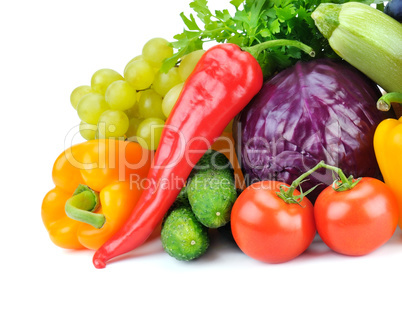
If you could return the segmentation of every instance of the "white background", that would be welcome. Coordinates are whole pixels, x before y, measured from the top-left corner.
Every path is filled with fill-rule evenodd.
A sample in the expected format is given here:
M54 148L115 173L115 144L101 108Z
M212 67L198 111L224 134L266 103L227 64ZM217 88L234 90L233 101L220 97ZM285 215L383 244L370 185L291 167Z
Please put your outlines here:
M227 241L215 237L208 253L199 260L187 263L177 261L163 252L159 240L147 244L101 270L92 267L92 251L77 252L60 249L52 244L42 223L40 214L42 198L52 187L51 171L54 160L64 149L66 143L81 140L71 135L70 130L79 123L76 113L69 103L70 92L78 85L89 84L92 73L101 68L112 68L122 73L125 63L141 52L142 45L151 37L163 37L169 40L183 29L179 12L189 12L188 0L122 1L87 1L27 1L3 1L0 7L0 82L1 116L0 123L2 139L1 149L0 280L0 310L22 310L29 307L41 310L158 310L220 310L358 310L389 310L400 307L400 280L402 276L402 235L399 229L387 244L370 255L355 258L338 255L330 251L319 239L315 240L307 252L293 261L278 265L263 264L248 257ZM229 6L229 0L211 0L211 7L221 9Z

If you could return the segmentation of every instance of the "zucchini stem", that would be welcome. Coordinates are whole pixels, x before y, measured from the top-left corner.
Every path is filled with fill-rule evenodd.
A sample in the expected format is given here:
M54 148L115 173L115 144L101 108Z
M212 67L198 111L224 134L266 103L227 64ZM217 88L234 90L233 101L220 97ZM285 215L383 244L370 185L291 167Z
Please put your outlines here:
M402 104L402 93L400 92L389 92L391 93L387 93L380 97L376 105L377 105L377 109L381 111L388 111L392 108L391 103L397 103Z

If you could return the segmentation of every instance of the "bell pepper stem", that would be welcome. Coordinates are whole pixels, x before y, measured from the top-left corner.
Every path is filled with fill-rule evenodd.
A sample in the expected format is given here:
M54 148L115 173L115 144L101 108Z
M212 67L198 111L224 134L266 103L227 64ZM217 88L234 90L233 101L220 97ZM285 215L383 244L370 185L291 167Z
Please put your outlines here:
M72 197L67 200L65 206L65 211L68 217L75 220L88 224L98 229L104 225L105 221L105 217L103 214L99 214L95 213L95 212L99 206L99 194L91 189L87 186L83 185L79 185L75 191Z
M300 49L312 57L315 57L315 51L309 46L299 41L294 40L282 39L278 39L276 40L272 40L268 41L248 47L242 47L242 50L249 52L252 55L257 59L258 55L263 51L274 47L283 46L292 46Z
M400 92L389 92L380 97L377 102L377 109L381 111L388 111L392 108L391 103L397 103L402 104L402 93Z
M294 192L299 185L310 175L314 172L321 168L329 169L335 172L339 176L339 180L334 180L333 187L334 191L344 191L352 189L360 180L362 178L354 179L353 176L347 177L340 168L326 164L323 160L315 166L301 175L291 183L290 187L281 186L280 191L276 193L280 197L287 203L295 203L299 204L302 199L309 193L315 189L318 185L299 195L298 196L294 195Z

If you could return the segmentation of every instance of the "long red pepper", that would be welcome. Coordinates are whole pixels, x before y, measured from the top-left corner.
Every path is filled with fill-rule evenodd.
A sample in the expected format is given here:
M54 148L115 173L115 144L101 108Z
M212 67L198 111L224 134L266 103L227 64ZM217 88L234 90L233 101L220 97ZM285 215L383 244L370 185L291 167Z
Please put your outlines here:
M211 47L201 58L192 74L187 80L182 92L167 121L148 177L149 187L145 190L128 220L122 228L94 254L93 263L96 268L104 268L108 260L131 251L143 243L161 221L180 191L180 187L173 181L186 180L194 166L228 124L247 104L262 87L263 77L261 68L256 60L250 53L242 51L237 45L226 43Z

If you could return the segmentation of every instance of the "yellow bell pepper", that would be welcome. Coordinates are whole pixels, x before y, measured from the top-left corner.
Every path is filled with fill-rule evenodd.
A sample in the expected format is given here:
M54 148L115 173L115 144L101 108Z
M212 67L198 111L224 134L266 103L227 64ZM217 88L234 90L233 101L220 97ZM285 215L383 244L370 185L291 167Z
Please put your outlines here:
M59 155L53 166L52 175L55 187L47 193L43 200L41 213L43 222L53 243L60 247L70 249L81 249L85 248L96 250L114 234L124 223L139 199L141 192L138 181L143 180L146 176L150 167L151 157L151 152L140 147L139 143L116 140L109 140L92 140L72 146Z
M377 108L383 111L387 111L394 107L395 114L401 118L397 119L390 118L383 120L377 127L374 136L374 148L377 161L385 182L393 191L397 197L399 209L399 227L402 228L402 147L402 119L398 109L401 106L397 105L402 103L402 93L398 92L390 92L382 96L377 103Z

